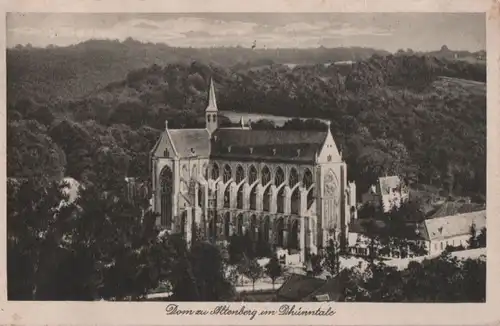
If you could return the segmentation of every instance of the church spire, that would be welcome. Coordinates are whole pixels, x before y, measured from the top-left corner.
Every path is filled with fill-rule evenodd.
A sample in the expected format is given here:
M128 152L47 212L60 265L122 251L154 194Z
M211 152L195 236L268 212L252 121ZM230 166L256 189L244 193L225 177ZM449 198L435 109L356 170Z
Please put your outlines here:
M213 78L210 78L210 83L208 97L208 102L207 106L206 111L210 111L215 112L213 111L218 111L216 100L214 83Z
M211 135L218 127L218 116L217 118L218 110L216 101L214 83L212 78L210 78L210 83L208 93L208 100L207 107L205 111L205 118L206 128Z

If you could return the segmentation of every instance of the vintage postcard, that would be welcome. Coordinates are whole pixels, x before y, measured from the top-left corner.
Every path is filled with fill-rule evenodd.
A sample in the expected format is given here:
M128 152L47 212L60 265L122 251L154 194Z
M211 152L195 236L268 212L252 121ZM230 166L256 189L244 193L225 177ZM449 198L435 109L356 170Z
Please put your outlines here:
M4 13L5 102L3 147L2 212L2 296L0 321L13 325L46 324L390 324L427 325L500 323L500 294L498 158L500 4L490 1L316 1L236 2L208 0L165 3L157 1L76 1L72 3L23 1L6 3Z

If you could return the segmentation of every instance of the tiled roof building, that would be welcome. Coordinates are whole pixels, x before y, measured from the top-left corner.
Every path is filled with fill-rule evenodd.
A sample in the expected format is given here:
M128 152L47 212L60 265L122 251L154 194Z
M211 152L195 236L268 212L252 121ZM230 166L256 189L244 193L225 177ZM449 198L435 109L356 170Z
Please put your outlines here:
M154 209L161 215L158 224L173 232L182 232L189 241L192 234L192 226L196 226L204 236L215 241L227 239L231 234L249 233L253 237L261 237L279 247L298 249L304 256L306 248L313 253L336 232L341 235L339 239L346 239L348 223L355 209L355 184L347 181L347 167L339 152L329 128L318 131L252 130L241 120L239 128L218 128L218 112L214 83L211 79L208 94L207 107L205 112L206 129L170 129L166 122L165 129L151 152Z

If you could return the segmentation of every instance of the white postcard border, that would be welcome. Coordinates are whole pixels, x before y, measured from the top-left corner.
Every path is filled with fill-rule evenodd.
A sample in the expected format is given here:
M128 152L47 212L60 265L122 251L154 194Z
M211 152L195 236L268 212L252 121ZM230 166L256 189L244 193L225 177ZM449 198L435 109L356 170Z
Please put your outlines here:
M173 0L165 1L143 0L113 0L103 1L79 0L75 1L53 0L12 0L4 4L4 12L484 12L486 16L487 32L487 162L488 175L487 190L488 239L487 255L487 303L481 304L327 303L306 303L296 304L304 309L333 308L336 312L335 316L325 317L280 316L272 317L258 316L252 320L247 316L166 316L165 309L169 302L114 303L106 302L20 302L6 301L6 227L0 229L0 324L22 325L41 324L98 324L145 325L165 324L194 325L239 324L300 325L304 324L319 325L333 324L350 325L443 325L500 324L500 239L497 235L500 231L500 182L500 153L498 143L500 139L500 42L500 5L499 1L473 0L367 0L344 0L340 1L326 0L262 0L242 1L220 0ZM0 162L0 193L0 206L5 207L6 176L6 144L5 133L1 133L0 142L3 153ZM243 305L248 309L271 309L278 310L282 303L230 303L233 310ZM225 303L179 303L179 309L201 309L210 310ZM4 50L1 56L3 63L0 96L4 108L6 103L5 54ZM5 47L5 15L2 15L1 43ZM6 225L5 209L0 213L0 224ZM0 117L2 125L6 127L6 118L4 110Z

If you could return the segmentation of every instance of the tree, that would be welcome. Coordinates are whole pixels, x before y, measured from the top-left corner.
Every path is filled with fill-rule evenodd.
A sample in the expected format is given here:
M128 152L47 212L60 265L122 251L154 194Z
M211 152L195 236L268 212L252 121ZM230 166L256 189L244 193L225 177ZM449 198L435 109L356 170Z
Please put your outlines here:
M274 121L273 120L265 119L261 119L250 123L251 128L255 130L264 130L275 129L276 127L276 125Z
M242 274L249 278L252 282L252 290L255 290L255 282L263 276L264 272L264 270L257 261L256 259L250 259L246 257L245 257L241 263L241 268Z
M283 271L276 254L274 254L268 263L265 268L265 273L271 278L272 282L273 290L274 288L276 279L280 277L283 273Z
M169 243L159 237L159 230L155 227L156 214L148 210L148 203L147 198L138 198L131 200L126 195L124 189L126 185L124 181L111 190L96 186L89 185L82 189L76 203L80 208L79 215L72 228L70 248L76 252L84 252L91 257L89 262L79 261L74 265L75 269L84 268L84 263L93 266L86 278L92 280L97 280L96 293L99 297L113 300L138 299L145 295L150 290L157 287L160 281L165 278L172 264L172 249Z
M76 206L68 201L68 196L61 190L64 186L57 182L45 183L33 178L21 180L9 180L7 186L7 215L8 295L10 300L39 300L56 299L57 295L54 285L58 280L55 273L62 257L66 252L64 248L67 242L72 220L76 211Z
M22 120L18 121L9 121L7 129L7 174L9 177L46 179L51 180L58 180L64 176L67 164L65 153L47 133L46 127L33 120Z
M371 265L361 273L354 268L344 270L339 274L345 286L344 293L346 301L383 302L470 302L484 302L486 286L486 264L484 259L473 259L459 260L444 252L440 257L426 260L422 262L411 261L405 270L399 270L381 263Z
M325 258L323 264L325 269L333 276L334 276L339 272L340 266L339 258L340 256L340 252L338 244L334 239L329 239L327 247L325 249Z
M473 223L470 229L469 248L473 249L486 247L487 242L486 239L486 227L483 227L478 233L476 227Z

